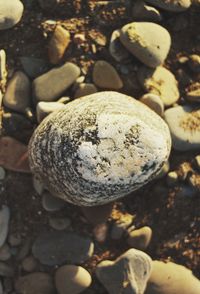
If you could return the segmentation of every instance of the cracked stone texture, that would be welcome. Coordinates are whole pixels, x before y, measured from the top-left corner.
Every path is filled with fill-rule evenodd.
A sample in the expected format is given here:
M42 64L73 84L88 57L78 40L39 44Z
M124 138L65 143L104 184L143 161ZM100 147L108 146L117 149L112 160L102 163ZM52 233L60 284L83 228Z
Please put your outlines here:
M80 206L92 206L104 204L113 201L126 195L132 191L138 189L154 177L159 171L169 156L171 145L171 139L168 127L164 121L156 114L146 106L131 97L115 92L109 92L97 93L77 99L67 105L66 109L56 111L45 118L35 131L29 144L29 154L30 164L32 172L39 175L53 195Z

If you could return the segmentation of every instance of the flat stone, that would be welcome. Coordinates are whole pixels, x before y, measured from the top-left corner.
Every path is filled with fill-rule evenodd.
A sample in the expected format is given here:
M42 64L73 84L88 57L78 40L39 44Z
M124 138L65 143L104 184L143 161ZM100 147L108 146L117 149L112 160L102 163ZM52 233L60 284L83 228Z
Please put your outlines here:
M82 237L74 233L61 231L56 231L52 232L47 232L39 236L35 241L33 245L32 250L34 257L36 258L43 264L51 266L56 265L60 265L65 262L74 263L82 263L91 257L93 253L94 248L94 244L92 243L90 239Z
M1 10L0 19L0 30L3 30L11 28L17 24L21 19L23 12L24 8L22 2L18 0L0 0L0 12Z
M6 261L11 258L11 251L9 246L5 243L4 244L1 248L0 246L0 261Z
M154 70L146 67L141 67L138 73L138 77L139 81L146 91L159 96L163 102L165 106L169 106L177 102L179 98L179 93L178 84L176 80L174 75L168 70L165 68L160 66L155 69Z
M170 171L167 176L167 180L166 178L168 186L171 187L177 184L178 180L178 175L176 171Z
M146 226L143 227L139 229L130 231L128 235L127 243L132 247L139 250L145 250L148 246L151 240L152 236L152 230L150 227Z
M69 31L68 31L61 26L59 25L57 25L50 40L48 47L48 51L49 59L52 64L58 64L62 58L70 42L70 35Z
M55 292L55 290L51 276L49 274L41 272L36 272L34 273L28 274L22 277L19 277L15 283L15 291L16 289L17 293L36 294L36 293L41 294L54 294Z
M90 286L92 280L90 275L88 271L83 268L84 267L73 265L64 265L57 270L55 276L55 282L57 290L59 294L76 294L80 293Z
M0 211L0 248L5 243L8 233L10 217L10 210L8 206L4 205L2 205L2 207Z
M120 30L114 30L111 36L109 47L109 51L112 57L118 62L124 61L130 57L130 54L125 47L121 44L120 39Z
M66 206L66 202L63 200L54 196L47 191L45 191L42 195L42 205L45 210L51 212L58 211L65 207Z
M200 110L197 108L193 107L189 105L185 105L183 106L177 106L169 109L165 111L165 119L169 127L171 133L172 139L172 144L173 148L180 151L184 151L198 149L200 148L200 126L199 122L200 118Z
M30 107L31 99L31 85L29 79L23 72L17 70L9 82L4 96L3 99L4 106L5 106L12 110L20 112L25 113L26 108Z
M95 85L91 83L82 83L80 84L79 84L74 95L74 98L77 98L89 95L90 94L96 93L98 91Z
M14 269L12 267L1 261L0 262L0 276L7 277L13 277L14 275Z
M40 101L42 102L37 103L36 112L37 120L39 124L47 115L48 115L53 112L61 109L65 107L65 104L58 102L44 102Z
M164 114L164 104L160 97L157 95L150 93L148 93L144 95L140 98L140 101L146 105L154 111L159 115L162 117Z
M61 217L63 218L59 217L60 218L56 217L51 217L49 220L49 224L53 229L57 230L61 231L59 230L64 230L70 227L71 223L71 220L70 219L66 217Z
M6 173L3 167L0 166L0 181L3 181L5 179Z
M171 0L147 0L145 1L153 5L154 5L159 8L163 8L161 9L174 12L180 12L185 10L189 8L191 4L191 0L175 0L177 1Z
M176 264L172 262L165 263L161 261L153 261L152 265L153 269L150 277L148 281L147 288L145 294L189 294L187 293L194 294L200 294L200 281L194 276L190 270L185 267L181 265Z
M120 293L133 294L143 294L145 290L148 279L151 273L152 262L149 256L143 252L135 249L130 249L114 261L105 260L98 264L96 270L96 274L98 278L107 290L109 294Z
M21 63L24 70L27 75L31 78L35 78L43 74L47 71L48 71L49 67L46 61L42 59L33 57L26 57L24 56L20 58Z
M144 1L140 0L135 0L132 7L132 19L135 21L145 21L160 22L162 19L162 17L160 13L156 8L146 5Z
M120 93L108 91L97 93L81 98L79 98L67 104L67 108L53 113L46 118L39 126L35 132L30 142L29 149L29 154L31 166L33 173L40 175L48 189L54 196L59 197L67 201L80 206L93 206L106 204L124 196L142 186L157 174L169 156L171 140L168 128L164 121L156 114L147 107L133 98ZM51 148L51 151L46 152L47 148ZM68 153L68 157L64 156ZM117 151L115 146L118 146Z
M59 98L63 93L66 90L72 85L80 74L80 70L79 67L72 63L68 62L61 66L62 67L55 68L40 76L33 81L33 94L37 101L53 101Z
M120 35L120 40L125 47L136 57L143 63L148 66L154 68L162 64L165 60L168 54L171 44L171 40L170 35L166 29L159 25L154 23L148 22L132 22L122 27Z
M102 60L100 60L96 62L94 66L92 75L93 81L95 85L101 88L108 89L118 90L122 88L123 87L123 83L117 72L113 66L107 62Z

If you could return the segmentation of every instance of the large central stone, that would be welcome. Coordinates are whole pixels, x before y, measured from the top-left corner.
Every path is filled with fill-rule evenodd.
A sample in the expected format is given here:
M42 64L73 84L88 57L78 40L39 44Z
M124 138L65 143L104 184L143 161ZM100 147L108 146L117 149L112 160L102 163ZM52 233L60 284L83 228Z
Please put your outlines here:
M66 108L56 111L43 120L34 133L29 145L29 153L30 163L32 171L40 176L48 188L54 195L74 204L82 206L91 206L104 204L122 197L134 190L138 189L154 177L159 171L169 156L171 145L170 133L166 124L162 119L145 105L132 98L117 92L99 92L76 100L66 105Z

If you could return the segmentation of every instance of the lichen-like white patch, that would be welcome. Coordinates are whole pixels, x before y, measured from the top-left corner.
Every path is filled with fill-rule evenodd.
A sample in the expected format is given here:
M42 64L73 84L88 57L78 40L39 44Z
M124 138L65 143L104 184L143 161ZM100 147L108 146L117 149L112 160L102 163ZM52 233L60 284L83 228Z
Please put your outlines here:
M151 179L160 169L169 156L171 141L168 128L164 121L146 106L132 98L122 94L114 92L100 92L78 99L67 105L65 109L60 110L47 117L41 124L35 132L29 146L29 151L31 167L34 173L39 173L49 188L55 195L75 204L89 206L103 204L119 198L140 187Z

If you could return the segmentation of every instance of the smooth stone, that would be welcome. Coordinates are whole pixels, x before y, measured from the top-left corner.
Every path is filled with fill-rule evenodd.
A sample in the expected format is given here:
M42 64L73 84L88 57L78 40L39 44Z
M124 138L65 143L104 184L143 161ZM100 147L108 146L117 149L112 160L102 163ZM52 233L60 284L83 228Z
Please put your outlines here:
M61 26L59 25L57 25L50 40L48 47L48 53L49 59L52 64L58 64L61 60L70 42L70 35L69 31L68 31Z
M194 54L193 54L189 56L188 64L191 70L195 73L200 73L200 55Z
M189 86L189 87L186 93L186 97L188 101L193 102L200 102L200 83L196 82L198 83L195 83Z
M91 83L82 83L80 84L79 84L75 92L74 97L75 98L77 98L85 96L98 92L98 91L95 85Z
M160 22L162 19L162 17L160 13L156 8L146 5L144 1L140 0L135 0L132 7L132 19L135 21L145 21Z
M24 113L26 109L26 108L30 107L31 99L31 84L28 77L22 72L17 70L9 82L4 96L3 99L4 106L5 106L12 110Z
M15 291L16 289L17 293L25 294L37 294L35 293L42 294L54 294L55 292L55 290L51 276L49 274L41 272L37 272L29 274L18 278L15 283Z
M200 171L200 155L196 155L198 156L195 156L195 164L198 170Z
M37 103L36 112L37 120L39 124L47 115L48 115L53 112L61 109L65 107L65 104L58 102L44 102L40 101L42 102Z
M144 95L140 98L140 102L144 103L146 105L154 111L160 116L163 117L164 113L164 106L163 102L159 96L151 93L148 93Z
M175 0L177 1L171 0L147 0L145 1L153 5L154 5L159 8L161 8L161 9L173 12L180 12L185 10L189 8L191 4L191 0Z
M121 62L129 58L130 56L130 54L126 49L121 43L119 38L120 36L120 30L118 29L119 30L114 30L111 36L109 47L109 52L114 59L118 62Z
M0 80L1 80L5 81L7 76L6 63L6 54L4 50L2 48L0 51Z
M93 81L95 85L101 88L107 89L118 90L122 88L123 87L123 83L116 70L112 65L105 61L101 60L100 60L95 63L92 74Z
M0 262L0 276L7 277L13 277L14 275L14 269L12 267L1 261Z
M156 177L156 179L160 179L166 176L168 173L170 169L170 164L169 160L166 162L165 163L161 169L159 173Z
M96 206L92 207L81 207L81 210L84 215L89 222L94 225L100 224L106 222L108 218L111 214L114 203L109 203L105 205Z
M136 57L143 63L148 66L154 68L162 64L165 60L167 56L170 49L171 43L171 39L170 35L166 29L159 25L151 22L132 22L122 27L120 35L120 40L125 47Z
M39 176L35 175L33 175L33 184L34 190L35 190L37 194L41 196L43 194L45 187L44 183L43 182Z
M1 248L0 246L0 261L8 261L6 260L10 259L11 255L11 251L9 246L5 243L4 244Z
M21 20L23 13L24 8L22 2L18 0L0 0L0 12L1 10L0 19L0 30L3 30L11 28L14 26Z
M94 206L106 204L124 196L142 186L155 176L169 156L171 145L171 137L166 123L156 114L145 105L133 98L117 92L108 91L96 93L82 98L79 98L68 104L66 108L51 114L38 126L29 144L29 155L31 167L33 174L39 174L50 192L56 196L79 206ZM68 157L64 156L68 153ZM115 146L118 146L117 151Z
M84 267L73 265L64 265L57 270L55 276L55 280L56 288L59 294L76 294L80 293L84 290L89 287L92 281L91 277L88 271L83 268Z
M127 241L128 245L136 249L141 250L146 250L151 240L152 236L152 230L150 227L146 226L143 227L139 229L135 230L129 232Z
M114 261L107 260L103 261L97 265L96 270L96 274L101 283L104 285L109 294L123 293L130 294L143 294L145 290L148 279L151 273L152 264L152 260L148 255L141 251L134 249L130 249Z
M70 219L66 217L61 217L63 218L59 217L60 218L56 217L51 217L49 220L49 224L53 229L57 230L61 231L59 230L64 230L68 228L69 228L70 224L71 226L71 221Z
M46 61L42 59L33 57L26 57L24 56L20 58L21 63L24 70L27 75L31 78L35 78L43 74L47 71L48 71L49 67Z
M98 224L94 227L93 232L94 237L97 242L102 243L106 241L108 234L108 225L105 223L101 223L99 224Z
M63 200L54 196L47 191L45 191L42 195L42 205L45 210L51 212L59 211L60 210L66 206L66 202Z
M172 171L170 172L169 172L166 179L167 183L168 186L171 187L172 187L177 184L178 180L178 175L176 171Z
M0 211L0 247L3 246L6 240L8 233L10 217L10 210L8 206L4 205L2 205L2 207Z
M133 216L129 214L127 214L123 219L119 219L113 223L113 224L110 235L113 240L119 240L127 231L127 230L131 225L133 221Z
M8 112L4 112L2 118L2 124L6 134L9 136L26 144L28 143L33 131L33 126L32 124L24 115L16 113Z
M165 263L161 261L153 261L152 265L153 267L151 275L148 281L147 288L145 294L200 294L200 281L194 276L190 270L185 267L181 265L176 264L172 262Z
M155 69L151 69L146 67L141 67L138 73L138 78L140 83L144 88L147 91L151 93L159 96L163 102L165 106L169 106L177 102L179 98L179 93L178 84L176 80L174 75L168 70L165 68L160 66Z
M61 66L62 67L55 68L40 76L33 81L33 94L37 101L44 101L48 102L56 100L60 96L62 95L64 91L68 89L75 81L80 74L80 70L79 67L72 63L68 62Z
M6 173L3 167L0 166L0 181L3 181L5 179Z
M186 105L182 106L177 106L169 109L165 111L165 120L167 123L169 127L171 133L172 139L172 145L174 149L181 151L193 150L198 149L200 148L200 126L199 122L200 118L200 110L197 108L193 107L189 105Z
M60 0L38 0L39 4L41 8L48 11L49 9L50 11L53 10L60 2Z
M34 257L38 259L42 264L52 266L56 265L60 265L65 262L74 263L82 263L91 257L93 253L94 249L94 245L90 239L80 236L74 233L61 231L55 231L51 232L46 232L37 237L33 245L32 250Z
M38 265L38 261L31 255L29 256L27 256L22 262L22 266L23 270L27 272L31 272L35 271Z

